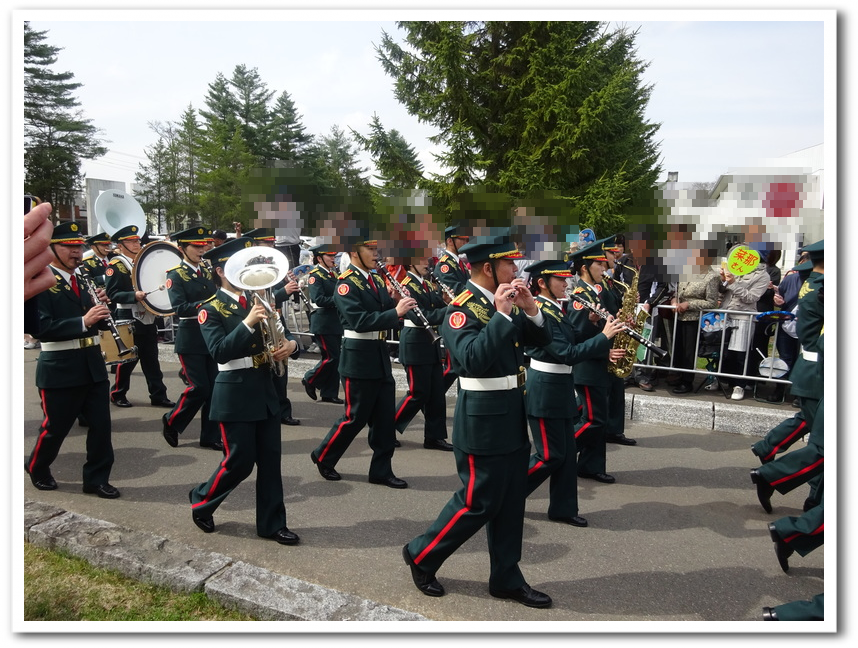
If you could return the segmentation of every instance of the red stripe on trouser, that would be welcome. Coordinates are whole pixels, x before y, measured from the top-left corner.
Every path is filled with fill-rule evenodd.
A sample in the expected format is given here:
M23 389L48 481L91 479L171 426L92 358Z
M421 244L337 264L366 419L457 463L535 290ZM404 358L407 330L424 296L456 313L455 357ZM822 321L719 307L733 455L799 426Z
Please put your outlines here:
M318 340L326 356L322 361L316 371L311 377L308 382L312 384L315 379L319 374L332 360L325 344L322 336L318 336Z
M443 538L452 528L462 515L470 510L472 503L472 498L475 480L475 476L474 455L468 455L469 467L469 480L466 489L466 500L465 507L456 512L456 513L435 538L414 560L414 564L419 564L422 560Z
M802 435L798 433L806 426L806 421L802 420L801 424L779 444L774 446L773 450L762 459L766 461L773 459L779 450L781 448L786 445L791 445L794 439Z
M224 424L221 422L219 425L225 454L224 458L220 464L221 468L214 480L211 487L203 500L195 504L192 504L192 509L210 502L212 496L216 491L220 480L226 471L226 465L230 455L230 451L225 432Z
M111 396L119 391L120 385L120 374L121 368L124 364L116 364L115 384L114 389L110 392Z
M804 534L799 532L792 535L784 539L784 542L790 542L804 535L813 536L817 535L824 532L824 523L812 532L808 534Z
M550 452L547 437L547 431L545 427L545 419L539 417L540 434L541 434L543 450L542 454L546 461L550 459ZM528 470L528 475L529 475L536 471L544 465L544 461L538 461L535 465Z
M43 412L45 416L41 425L43 431L39 436L35 447L33 451L30 463L28 466L28 472L30 472L36 460L42 442L48 431L49 420L46 408L45 395L44 389L40 389L40 396Z
M770 483L771 486L775 486L801 476L815 469L824 463L824 457L822 457L812 464L800 470L795 473L782 478Z
M410 366L407 367L408 381L408 393L403 401L401 406L395 415L394 420L398 419L407 405L413 398L414 385L413 370L414 369Z
M449 351L446 352L445 360L445 364L443 374L446 378L446 375L450 372L451 368L451 357Z
M177 416L182 410L187 398L187 394L196 387L191 380L187 371L182 355L178 355L183 372L188 382L188 386L182 393L178 406L174 408L172 416L168 420L168 424L171 425Z
M588 420L574 435L576 439L593 423L593 413L591 400L590 395L589 386L584 386L585 399L587 404Z
M345 417L319 457L317 461L322 462L326 454L335 440L342 430L343 426L351 422L351 404L350 383L350 379L346 377L345 384L345 392L346 408Z

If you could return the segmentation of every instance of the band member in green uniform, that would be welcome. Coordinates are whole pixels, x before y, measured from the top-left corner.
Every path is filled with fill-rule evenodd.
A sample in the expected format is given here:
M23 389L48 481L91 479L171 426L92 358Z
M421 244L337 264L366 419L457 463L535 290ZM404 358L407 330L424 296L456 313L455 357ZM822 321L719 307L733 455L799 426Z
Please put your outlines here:
M37 296L39 313L41 350L36 371L36 384L39 389L44 416L36 443L25 465L33 486L40 490L54 490L58 488L50 469L75 419L81 414L87 419L86 458L82 471L83 491L108 499L119 498L120 492L108 482L114 460L111 438L111 423L108 397L109 381L96 328L111 316L105 303L94 304L88 291L79 283L75 273L82 261L84 242L77 222L58 224L53 230L50 245L54 258L49 267L55 278L55 285ZM97 296L103 302L107 300L106 294L99 289Z
M438 341L434 340L414 311L409 311L403 321L404 327L400 335L399 358L405 369L408 382L408 392L396 406L395 425L397 432L403 433L419 410L424 412L423 448L452 452L453 446L447 442L445 388L442 362L446 361L447 354ZM417 302L418 307L432 327L440 325L444 319L447 306L438 291L425 278L428 267L425 258L412 259L412 264L407 266L407 273L401 284Z
M616 377L608 372L607 363L602 359L587 359L579 362L575 367L575 387L579 402L582 406L582 418L575 432L578 451L578 476L604 483L614 483L616 478L606 472L606 440L609 412L609 394ZM606 239L594 242L576 251L571 257L578 276L573 295L603 309L602 296L611 297L601 284L602 276L607 267L607 260L602 246ZM574 329L575 339L581 343L601 334L604 320L573 299L568 313ZM609 307L615 303L609 300Z
M470 275L466 266L459 256L460 248L468 243L469 237L458 233L458 228L454 226L445 229L445 249L434 268L433 273L436 280L448 287L457 295L464 289Z
M224 274L224 266L232 254L253 244L249 238L241 237L227 242L205 254L212 264L219 289L215 295L199 307L198 320L208 350L219 366L211 400L210 417L218 422L226 454L208 481L192 489L189 494L193 521L204 533L215 531L213 514L233 489L250 475L255 465L257 471L256 496L256 530L258 535L288 545L298 544L299 537L287 528L281 473L281 436L279 418L279 404L271 375L271 361L281 362L297 350L297 342L286 341L276 349L266 349L258 325L267 315L262 304L249 304L242 290L231 284Z
M445 591L435 574L449 556L485 525L491 564L488 592L494 597L511 599L531 607L550 608L551 597L528 586L518 565L521 558L522 539L530 449L525 412L525 373L523 347L549 345L552 335L524 282L517 277L514 259L522 257L507 234L475 238L461 250L467 254L473 272L465 290L450 304L441 332L452 357L453 367L459 377L459 392L455 407L453 437L454 455L463 487L455 493L426 532L407 543L402 552L416 587L427 596L443 596Z
M752 446L752 451L762 463L773 460L776 454L784 451L813 428L813 419L823 393L823 377L819 369L818 358L820 334L824 324L824 307L820 300L820 294L824 285L824 239L802 249L808 253L814 269L799 291L796 333L801 346L801 350L790 373L791 393L800 399L801 409L795 416L784 421L769 432L766 437Z
M563 311L560 300L565 297L566 279L573 277L566 262L558 260L537 261L524 269L530 274L531 287L537 292L536 303L552 333L551 345L525 347L525 353L531 358L526 387L526 411L535 450L530 459L527 482L528 496L550 477L548 519L586 528L588 521L579 514L577 491L577 451L575 439L575 426L580 417L575 400L569 397L576 392L572 366L584 359L596 359L605 362L622 357L624 350L611 348L611 340L622 328L620 323L610 318L601 333L582 343L577 343L571 322Z
M118 230L111 236L111 240L117 244L117 252L110 262L110 266L106 271L106 288L108 297L116 304L116 320L133 320L133 336L139 359L147 384L151 405L170 408L176 405L168 398L158 357L158 346L155 316L140 304L145 297L144 291L135 291L131 276L133 264L141 249L140 235L136 225L129 225ZM111 401L118 407L132 407L126 396L130 386L131 373L138 363L137 360L116 366L115 382L110 394Z
M108 267L110 259L109 252L111 241L107 233L101 233L88 237L85 241L87 246L89 246L93 254L88 257L84 257L82 262L81 269L86 272L95 281L98 286L103 288L105 285L105 274Z
M373 451L369 472L369 482L399 489L407 488L407 482L394 476L391 463L395 445L394 413L395 403L395 386L385 340L387 331L398 327L400 318L417 304L413 298L402 298L396 304L387 291L384 281L374 273L379 258L376 240L369 239L368 232L364 232L350 253L350 265L339 277L334 298L344 330L339 370L344 388L345 412L310 456L323 478L333 482L342 479L335 466L359 432L369 423L368 442Z
M223 446L217 424L209 415L211 394L217 372L217 365L208 351L197 320L198 310L201 304L215 294L216 290L212 274L202 258L204 251L209 245L210 229L200 226L196 226L171 235L171 240L178 244L184 256L182 263L167 272L166 286L171 305L179 321L175 341L175 349L188 383L173 410L162 417L163 435L168 444L173 447L178 446L178 435L184 431L200 410L201 417L200 446L222 451Z
M321 354L320 361L303 375L302 383L309 397L315 401L320 394L322 402L341 404L345 402L339 398L339 385L340 379L338 369L342 340L343 329L334 299L338 273L335 268L335 258L336 252L330 244L322 243L310 249L317 264L311 271L308 281L310 302L314 309L310 322L310 330Z

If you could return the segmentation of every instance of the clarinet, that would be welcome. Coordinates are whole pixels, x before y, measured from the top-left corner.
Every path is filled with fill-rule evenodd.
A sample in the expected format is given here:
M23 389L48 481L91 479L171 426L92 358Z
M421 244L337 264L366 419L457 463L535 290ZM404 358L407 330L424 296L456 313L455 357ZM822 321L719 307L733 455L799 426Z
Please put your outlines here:
M645 346L659 357L663 357L667 355L667 351L662 349L645 338L633 328L622 322L625 333L637 341ZM588 301L570 292L569 299L574 300L590 311L597 314L602 319L607 320L609 314Z
M449 297L451 301L457 297L451 288L439 280L438 283L443 292Z
M105 321L117 346L120 357L131 353L136 349L126 347L122 339L114 321L110 314ZM95 306L101 303L97 295L97 289L93 280L82 272L76 272L75 274L80 280L89 294Z
M312 314L313 310L311 305L308 299L304 294L299 284L299 289L297 293L304 304L308 314L308 316ZM298 281L293 272L291 271L287 271L287 275L290 280Z
M421 322L423 326L430 335L433 343L440 340L440 336L436 333L419 306L416 305L411 309ZM382 262L378 260L377 266L394 288L403 297L410 297L408 291L400 284L395 279Z

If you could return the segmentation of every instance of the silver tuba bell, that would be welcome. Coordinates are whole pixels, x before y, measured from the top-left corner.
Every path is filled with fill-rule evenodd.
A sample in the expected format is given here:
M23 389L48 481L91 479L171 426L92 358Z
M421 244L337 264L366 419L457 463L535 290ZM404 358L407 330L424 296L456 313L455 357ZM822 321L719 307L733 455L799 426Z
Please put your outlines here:
M273 354L285 341L284 329L278 313L271 305L274 301L272 287L282 282L289 272L289 259L281 252L273 248L254 246L239 250L229 258L224 266L224 275L229 283L249 294L249 298L263 305L268 316L259 323L267 355L275 375L283 377L287 371L285 361L274 361Z

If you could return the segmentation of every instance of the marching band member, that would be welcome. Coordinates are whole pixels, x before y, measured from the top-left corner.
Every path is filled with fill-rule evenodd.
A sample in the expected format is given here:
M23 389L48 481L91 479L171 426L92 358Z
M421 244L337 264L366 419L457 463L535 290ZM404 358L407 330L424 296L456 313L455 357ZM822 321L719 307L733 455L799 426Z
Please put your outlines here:
M250 239L244 237L231 240L211 250L205 257L212 263L219 288L216 294L200 306L198 317L201 332L209 352L219 365L211 400L210 417L218 422L225 455L208 481L192 489L189 494L194 524L208 534L215 530L213 514L233 489L250 475L255 465L257 470L256 497L256 530L258 535L286 545L298 544L300 538L287 527L281 475L281 439L279 417L280 406L271 376L270 358L279 363L297 350L296 341L286 341L268 357L258 325L266 316L265 306L248 304L241 289L232 285L224 274L224 266L232 254L253 244Z
M109 381L96 327L111 315L105 303L93 304L89 293L80 286L74 273L81 264L84 242L76 222L58 224L54 229L50 243L55 258L49 267L55 278L55 285L38 295L41 346L36 373L36 384L39 389L44 416L36 443L25 466L34 487L40 490L54 490L58 488L50 469L75 419L81 414L87 421L86 459L82 471L83 491L108 499L118 498L121 494L109 481L114 455L111 440L111 423L108 398ZM106 302L106 296L99 290L99 298Z
M137 225L128 225L114 232L111 239L117 246L117 253L110 262L110 266L106 271L106 288L108 297L116 304L116 318L120 320L133 320L133 336L139 359L147 384L151 405L160 407L171 408L176 404L168 399L158 356L157 328L155 322L155 316L141 305L146 296L144 292L134 290L131 273L134 261L142 248ZM131 373L138 363L138 359L130 362L117 365L114 385L110 395L111 402L120 407L132 407L126 397L130 386Z
M457 295L463 291L469 278L470 274L464 263L459 257L460 248L469 242L469 237L457 234L457 226L445 228L445 250L439 258L433 272L436 280L448 286Z
M395 384L392 374L390 357L386 348L386 331L398 327L399 321L417 302L412 298L403 298L396 304L386 290L384 280L374 274L378 259L377 241L368 239L366 232L352 248L349 268L339 277L334 298L344 330L339 369L344 388L345 412L310 456L323 478L333 482L342 479L335 466L359 432L371 421L368 440L373 452L369 472L369 482L399 489L407 488L407 482L394 476L391 463L395 445L394 413L395 401Z
M197 320L198 310L201 304L215 294L217 289L214 283L212 273L203 261L203 256L208 245L210 230L201 226L196 226L171 235L170 239L180 247L184 258L181 263L167 272L166 285L171 306L179 320L174 349L178 356L188 384L174 408L162 417L164 438L171 447L177 447L179 434L183 432L194 418L197 412L201 411L200 447L223 451L223 447L217 425L209 416L211 394L217 372L217 365L208 351Z
M90 247L92 255L84 258L81 265L82 271L86 271L99 287L105 287L105 276L106 271L109 266L110 258L109 250L111 241L107 233L100 233L85 239L86 245Z
M541 346L551 342L551 331L522 280L515 277L517 249L507 236L475 237L462 251L467 254L473 271L470 281L448 308L441 332L452 357L453 367L459 377L459 395L455 406L453 437L454 455L463 487L455 493L426 532L407 543L402 551L416 587L427 596L443 596L445 591L435 575L445 560L485 525L491 561L489 595L514 600L529 607L550 608L552 598L528 586L518 565L521 554L528 463L530 454L525 409L524 345Z
M552 343L543 347L527 346L524 352L531 358L526 387L526 410L535 450L530 459L527 481L528 496L550 477L548 519L586 528L588 521L579 515L577 491L577 452L575 438L575 426L581 417L574 399L569 397L576 392L572 366L584 360L593 359L603 362L623 357L624 350L611 348L611 340L622 328L621 323L611 318L600 333L578 344L573 326L558 301L565 296L566 278L573 277L566 263L558 260L544 260L532 264L525 269L530 273L532 284L537 291L536 304L545 316L546 325L552 330Z

